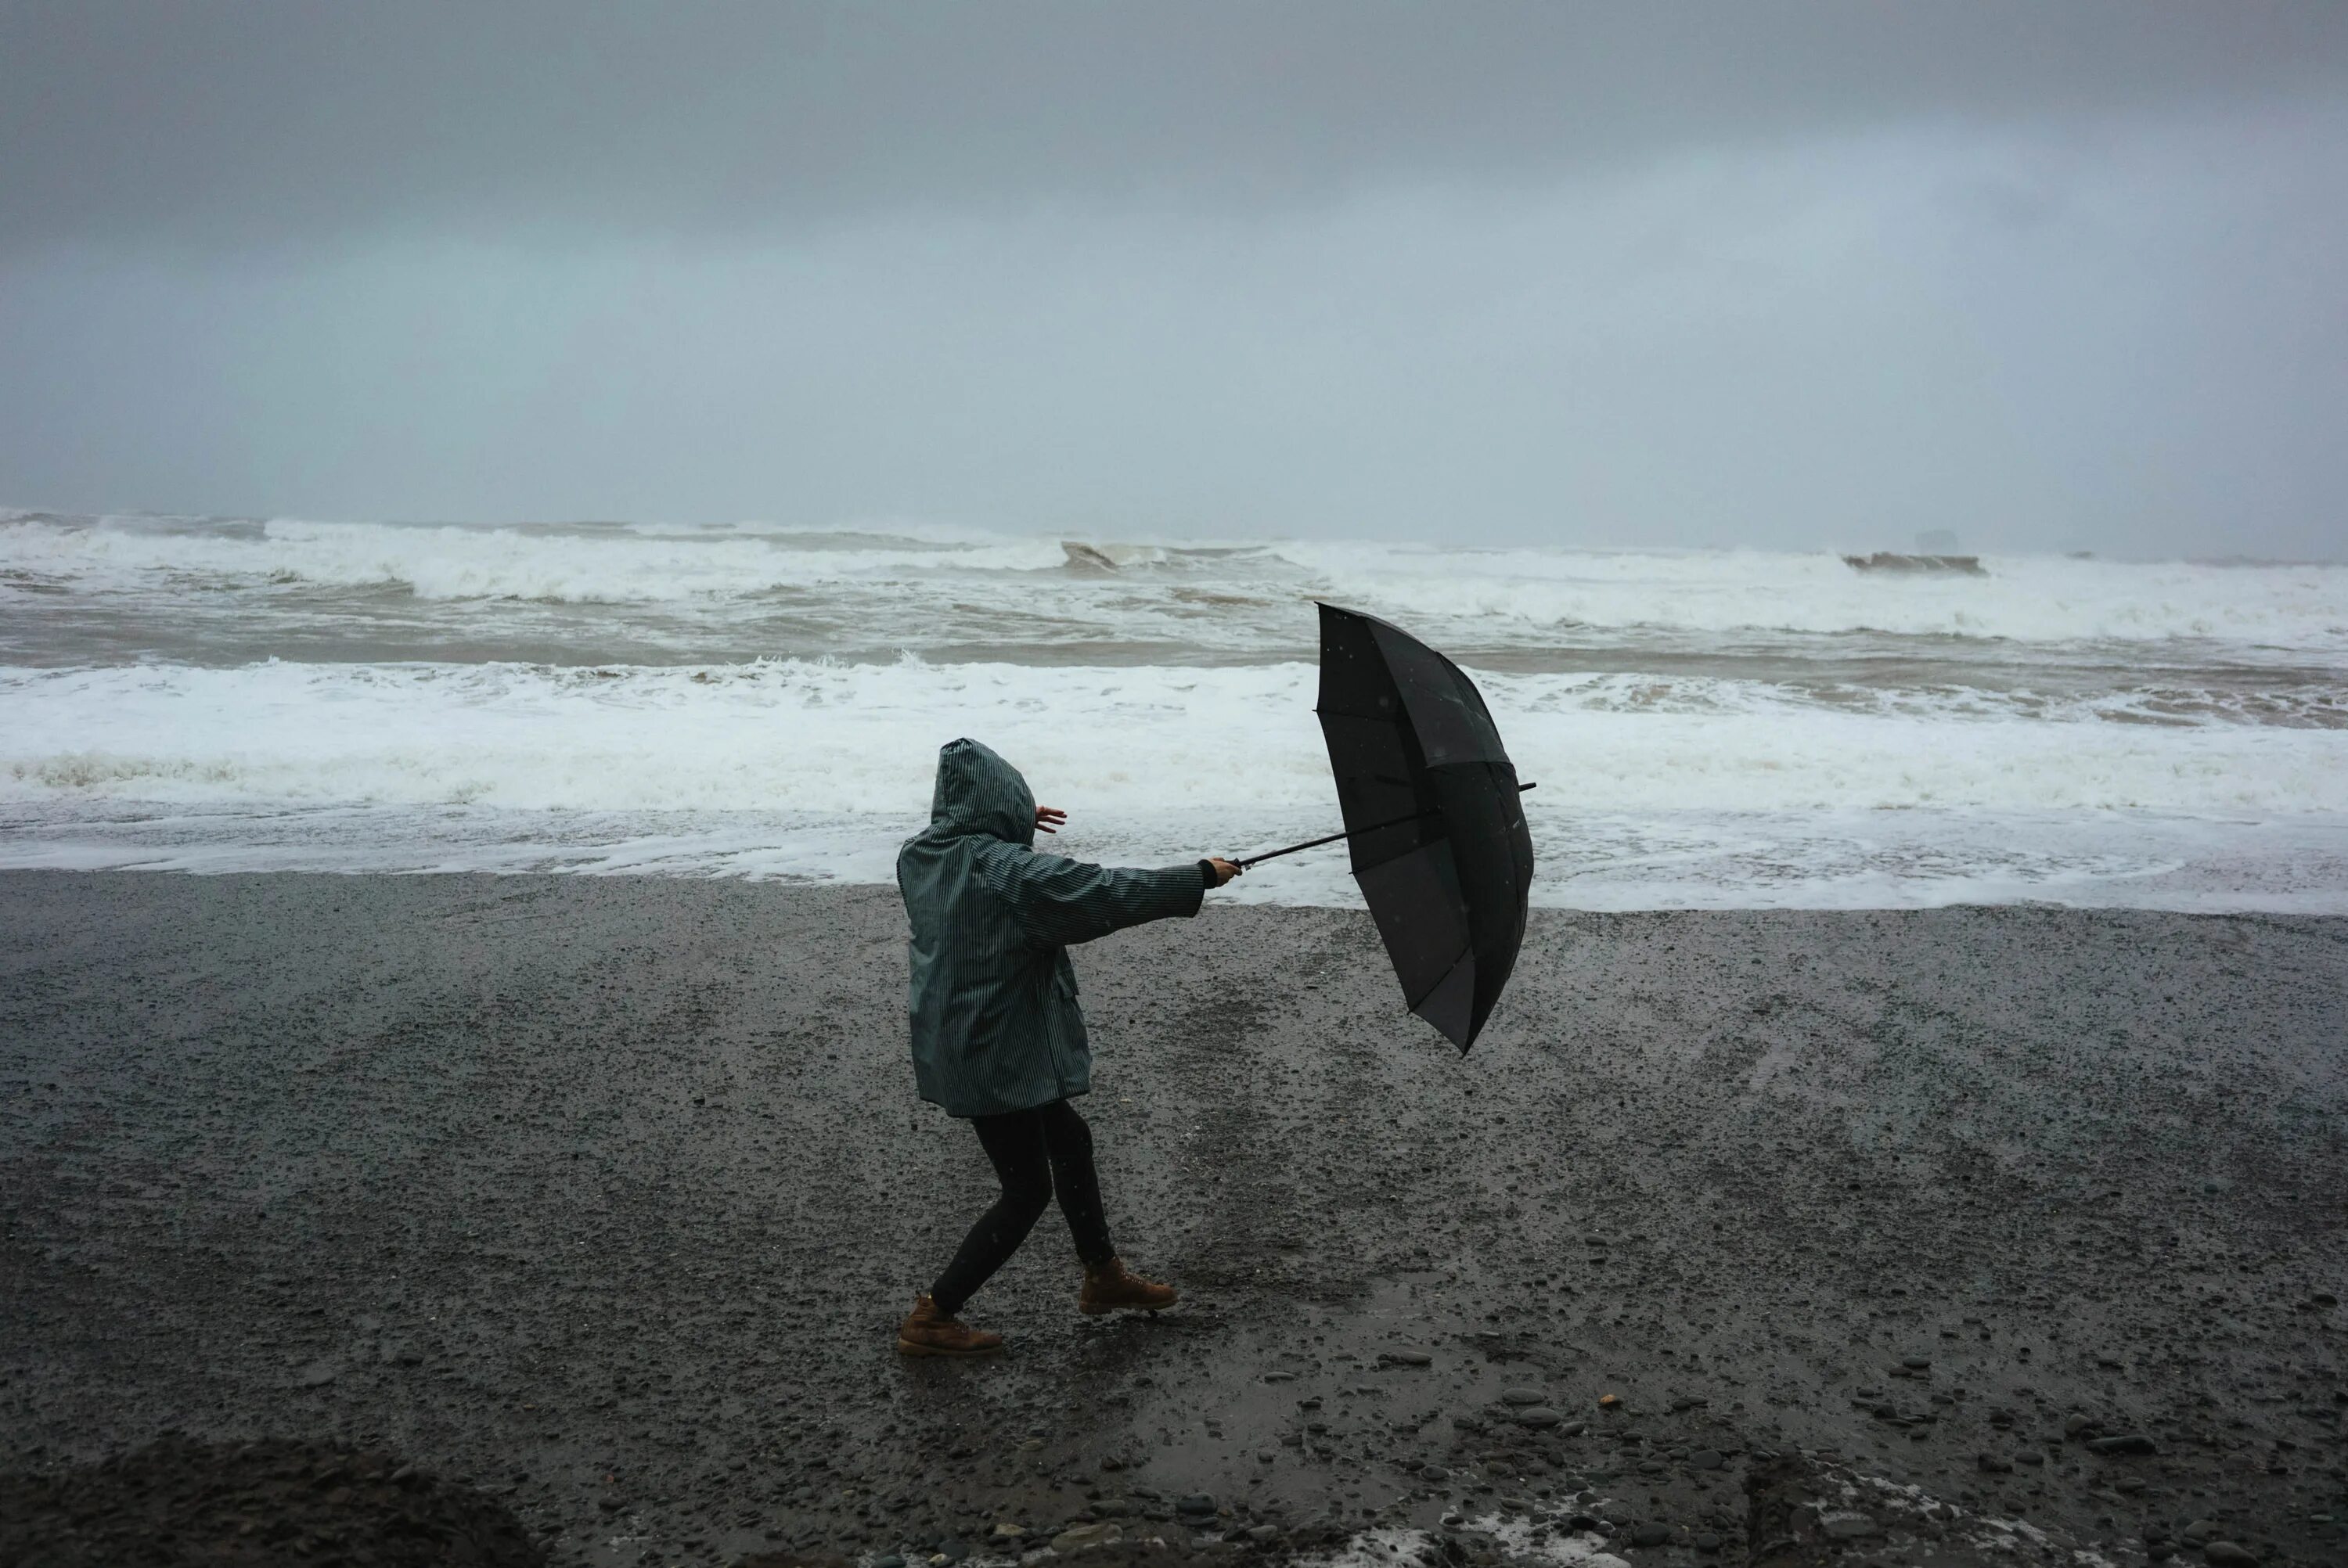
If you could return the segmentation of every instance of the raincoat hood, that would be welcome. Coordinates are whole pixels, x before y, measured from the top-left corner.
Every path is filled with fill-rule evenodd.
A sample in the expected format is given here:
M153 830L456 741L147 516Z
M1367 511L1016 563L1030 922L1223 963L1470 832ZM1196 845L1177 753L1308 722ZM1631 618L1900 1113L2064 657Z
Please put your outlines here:
M938 839L977 835L1032 847L1035 832L1035 803L1023 774L988 746L963 737L942 747L933 794L932 822L922 838Z

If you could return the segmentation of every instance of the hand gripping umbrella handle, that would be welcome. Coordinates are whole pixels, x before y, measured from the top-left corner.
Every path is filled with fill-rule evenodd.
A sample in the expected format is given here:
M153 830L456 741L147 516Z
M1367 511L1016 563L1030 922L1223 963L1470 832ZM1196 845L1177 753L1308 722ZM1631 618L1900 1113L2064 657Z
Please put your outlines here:
M1388 821L1323 836L1234 862L1243 869L1265 861L1354 836L1416 821L1437 813L1432 809L1393 818ZM1525 783L1518 785L1519 793L1529 792L1537 787L1537 783Z

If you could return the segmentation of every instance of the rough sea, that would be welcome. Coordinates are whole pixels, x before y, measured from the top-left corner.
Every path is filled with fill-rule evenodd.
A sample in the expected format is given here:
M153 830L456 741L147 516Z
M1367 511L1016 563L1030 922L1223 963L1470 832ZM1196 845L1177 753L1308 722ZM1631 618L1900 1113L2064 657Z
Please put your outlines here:
M1337 542L1162 544L884 524L830 529L587 523L499 528L0 511L0 866L242 870L575 872L889 881L897 843L925 821L935 748L959 734L984 739L1025 770L1040 799L1071 813L1059 851L1135 865L1248 852L1335 829L1337 811L1314 717L1316 599L1384 616L1448 652L1478 680L1525 779L1543 905L1608 910L1692 907L1876 907L2019 901L2218 910L2348 913L2348 567L1984 557L1985 576L1862 574L1831 553L1438 548ZM1357 903L1340 848L1265 865L1232 890L1256 901Z

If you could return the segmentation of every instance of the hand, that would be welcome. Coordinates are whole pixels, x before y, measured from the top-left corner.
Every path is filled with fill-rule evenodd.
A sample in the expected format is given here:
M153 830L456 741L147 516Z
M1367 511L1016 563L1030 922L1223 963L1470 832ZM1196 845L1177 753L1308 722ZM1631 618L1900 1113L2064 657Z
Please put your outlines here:
M1035 827L1045 834L1056 834L1057 828L1066 821L1066 812L1045 806L1037 806L1035 813Z
M1232 861L1220 857L1210 857L1207 862L1215 877L1214 886L1220 886L1243 874L1244 868Z

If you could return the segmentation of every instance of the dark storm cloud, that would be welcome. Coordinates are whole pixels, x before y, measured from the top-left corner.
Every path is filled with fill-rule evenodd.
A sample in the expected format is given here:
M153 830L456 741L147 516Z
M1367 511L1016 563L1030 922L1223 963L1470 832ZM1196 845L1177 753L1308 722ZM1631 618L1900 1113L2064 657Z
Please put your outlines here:
M1840 133L1875 124L2179 109L2334 88L2348 61L2348 5L2096 0L1807 0L1807 4L674 5L310 0L19 4L0 12L0 246L175 241L231 245L399 231L496 238L557 230L772 230L902 209L993 211L1033 202L1171 202L1259 210L1339 197L1385 182L1543 179L1703 146Z
M2348 466L2348 4L2070 0L1568 5L693 5L0 1L0 504L375 518L959 518L1024 529L1880 548L1944 527L1978 548L2342 556Z

